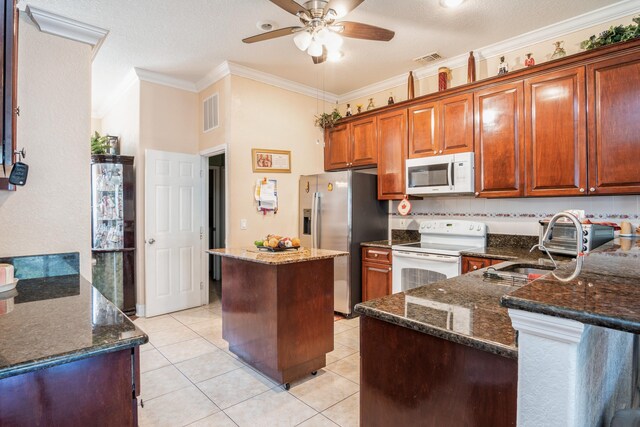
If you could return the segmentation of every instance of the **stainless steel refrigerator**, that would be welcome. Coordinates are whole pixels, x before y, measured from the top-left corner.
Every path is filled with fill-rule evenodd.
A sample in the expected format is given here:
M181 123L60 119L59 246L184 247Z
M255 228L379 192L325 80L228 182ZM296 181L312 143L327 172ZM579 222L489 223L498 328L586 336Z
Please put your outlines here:
M377 175L354 171L342 171L300 177L299 188L299 235L302 246L333 250L348 251L350 256L334 258L334 311L351 316L354 305L361 302L361 250L360 246L361 242L388 239L388 202L377 200Z

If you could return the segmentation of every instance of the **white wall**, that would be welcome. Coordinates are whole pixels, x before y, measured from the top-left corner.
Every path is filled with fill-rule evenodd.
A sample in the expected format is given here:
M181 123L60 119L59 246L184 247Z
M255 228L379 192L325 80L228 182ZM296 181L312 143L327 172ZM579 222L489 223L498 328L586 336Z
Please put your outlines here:
M609 221L614 222L629 221L635 226L640 225L640 196L597 196L541 198L483 199L470 196L462 197L429 197L419 200L412 200L412 213L405 218L396 213L398 202L391 203L390 229L417 229L421 220L453 218L487 223L489 233L505 234L538 235L538 221L565 209L583 209L592 221Z
M30 255L80 251L80 270L84 277L91 279L90 224L90 167L91 49L88 45L41 33L25 17L20 19L18 78L18 103L21 109L17 131L18 148L26 148L27 154L25 161L30 167L27 185L14 192L0 192L0 256Z

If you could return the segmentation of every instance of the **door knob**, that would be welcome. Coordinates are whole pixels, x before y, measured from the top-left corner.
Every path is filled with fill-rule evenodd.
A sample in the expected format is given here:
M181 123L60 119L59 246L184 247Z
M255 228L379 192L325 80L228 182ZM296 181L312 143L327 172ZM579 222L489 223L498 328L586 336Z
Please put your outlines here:
M152 238L148 240L149 245L150 244L154 244L155 243L155 239Z

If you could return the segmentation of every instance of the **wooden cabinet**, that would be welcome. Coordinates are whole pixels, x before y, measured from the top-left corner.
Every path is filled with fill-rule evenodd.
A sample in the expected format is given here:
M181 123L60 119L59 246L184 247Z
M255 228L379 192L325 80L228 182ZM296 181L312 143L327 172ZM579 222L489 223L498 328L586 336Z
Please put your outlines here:
M0 34L3 38L1 70L3 74L2 87L2 105L0 109L2 116L2 124L0 128L0 164L4 164L8 173L14 160L14 152L16 148L16 131L18 110L17 105L17 94L18 34L19 14L16 8L16 0L4 0L0 4L3 9L2 14L3 18L0 22ZM0 177L0 190L15 190L15 187L8 182L8 177Z
M392 294L392 263L391 250L389 249L374 247L364 247L362 250L362 295L363 301L379 298L388 295Z
M500 260L487 258L474 257L462 256L461 274L463 274L474 271L494 265L500 263L504 262L504 260Z
M523 100L523 82L515 82L494 87L476 92L474 97L475 109L475 164L476 196L485 197L519 197L523 196L524 178L524 123Z
M581 66L529 78L524 81L525 97L525 173L526 177L525 196L566 196L586 194L587 184L587 157L585 84L584 67Z
M587 65L588 130L589 148L589 192L593 194L617 194L640 193L640 51Z
M407 110L402 109L378 115L377 129L378 133L378 200L400 200L404 197L405 191L405 162L407 155Z
M450 97L437 101L428 102L411 107L408 112L409 118L409 140L408 157L412 158L471 151L473 150L473 94L469 93Z
M351 167L370 166L375 166L377 162L377 151L376 116L370 116L359 120L345 124L341 124L327 130L325 134L325 170L334 170L343 169Z

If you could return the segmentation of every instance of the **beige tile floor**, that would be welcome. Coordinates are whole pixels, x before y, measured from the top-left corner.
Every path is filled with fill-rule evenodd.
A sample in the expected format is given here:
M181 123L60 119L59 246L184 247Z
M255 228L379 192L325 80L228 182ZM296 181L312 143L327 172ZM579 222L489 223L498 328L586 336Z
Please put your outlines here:
M135 323L149 335L151 342L142 346L141 361L141 399L145 407L139 407L139 422L141 426L296 426L311 427L334 426L350 427L359 425L359 319L341 320L334 323L335 340L334 351L327 355L327 366L315 376L310 375L292 384L288 391L242 362L229 352L227 343L222 338L221 303L217 300L209 305L158 317L136 319Z

